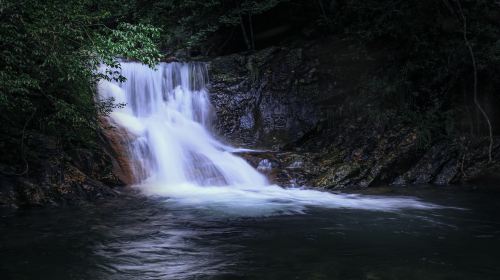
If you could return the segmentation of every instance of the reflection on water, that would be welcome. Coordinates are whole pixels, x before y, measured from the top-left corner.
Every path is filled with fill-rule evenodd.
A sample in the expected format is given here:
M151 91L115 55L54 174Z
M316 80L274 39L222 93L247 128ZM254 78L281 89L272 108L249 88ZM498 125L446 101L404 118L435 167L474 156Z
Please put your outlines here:
M218 221L212 221L204 219L203 215L199 215L195 212L179 212L158 207L159 208L146 210L134 209L134 214L124 213L118 217L121 221L120 225L105 232L110 241L105 244L100 244L94 247L94 253L103 259L110 279L178 279L189 278L199 275L215 275L226 270L238 257L238 247L224 241L235 229ZM165 209L170 213L164 214ZM141 213L139 217L136 211Z
M3 214L0 226L0 279L343 279L500 279L500 219L497 214L496 197L476 194L455 194L451 198L448 192L423 193L424 201L467 209L442 208L375 211L347 208L331 209L305 206L303 214L297 214L251 217L222 215L220 209L208 206L181 204L163 199L130 197L96 206L88 206L77 209L68 208L25 211Z

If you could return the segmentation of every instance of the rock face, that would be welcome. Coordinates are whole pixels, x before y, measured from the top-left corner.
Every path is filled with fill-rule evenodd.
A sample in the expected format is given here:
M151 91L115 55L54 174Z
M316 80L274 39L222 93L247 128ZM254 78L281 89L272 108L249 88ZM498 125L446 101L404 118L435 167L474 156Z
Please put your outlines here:
M244 154L245 158L274 181L285 186L301 185L322 188L361 188L380 185L437 184L442 185L472 180L488 174L500 174L500 139L495 139L492 163L488 163L486 139L444 139L422 146L420 130L400 123L374 119L372 113L377 110L372 103L378 94L371 89L370 79L380 66L385 54L378 50L367 51L348 41L332 39L322 42L301 44L302 48L273 47L250 54L237 54L215 58L209 62L212 102L215 108L215 131L232 144L262 149L268 152Z
M112 173L110 166L110 158L100 151L82 150L77 150L69 152L63 152L58 146L53 138L42 135L30 135L29 144L43 149L43 154L35 159L29 159L28 169L21 173L16 173L7 166L0 166L0 206L6 206L11 208L49 205L72 204L113 196L117 194L113 187L121 184Z
M111 159L113 168L113 174L122 182L127 185L130 185L137 182L134 176L134 166L131 161L131 157L129 157L128 148L129 141L133 140L129 133L124 129L110 122L109 118L101 118L100 121L102 140L104 150Z
M285 151L248 153L243 155L249 162L257 168L265 164L270 167L261 170L275 183L285 186L303 186L327 189L352 189L386 185L398 186L403 185L428 184L445 185L469 181L481 178L493 177L497 182L499 177L500 140L494 147L494 163L488 163L487 141L481 140L470 142L457 142L441 141L426 149L420 148L417 140L415 131L405 130L398 132L388 132L380 135L364 136L364 140L354 138L354 134L337 138L330 138L331 143L318 148L314 147L300 146L301 151ZM315 136L314 141L319 140Z
M301 49L270 48L251 55L233 55L217 58L209 62L209 70L211 89L211 98L216 110L215 128L225 139L229 139L234 144L254 147L271 148L278 148L289 142L296 141L317 124L320 118L320 112L316 111L319 93L315 72L314 63L308 61Z

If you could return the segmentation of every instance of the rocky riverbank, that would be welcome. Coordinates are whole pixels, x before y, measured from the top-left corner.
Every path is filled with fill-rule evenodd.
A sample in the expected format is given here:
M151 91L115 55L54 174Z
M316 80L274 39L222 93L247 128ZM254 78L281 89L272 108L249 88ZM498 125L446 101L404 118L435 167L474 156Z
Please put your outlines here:
M238 54L215 58L209 62L212 88L211 94L217 117L215 127L219 134L234 145L260 149L271 152L245 154L246 158L262 171L267 173L276 183L286 186L296 185L332 189L361 188L382 185L438 184L443 185L460 183L500 174L500 139L495 137L492 152L493 161L489 162L488 153L489 138L458 135L427 140L427 133L414 124L405 123L396 115L377 109L374 101L379 93L370 84L377 73L387 62L383 50L368 51L349 41L331 38L324 41L300 45L306 47L272 47L249 55Z

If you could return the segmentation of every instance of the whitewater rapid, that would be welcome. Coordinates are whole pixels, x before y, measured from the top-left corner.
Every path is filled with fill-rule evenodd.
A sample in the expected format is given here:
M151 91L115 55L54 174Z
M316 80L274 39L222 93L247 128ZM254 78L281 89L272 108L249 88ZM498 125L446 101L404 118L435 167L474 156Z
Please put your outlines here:
M146 194L166 198L170 203L185 206L201 207L244 216L265 215L280 213L300 213L310 206L333 208L349 208L390 211L407 208L422 209L437 208L437 205L426 203L410 197L389 197L336 194L300 188L287 189L269 183L266 177L260 173L243 159L233 153L236 149L220 142L212 134L210 130L213 112L209 97L207 67L202 63L160 63L154 70L142 64L133 62L122 62L121 73L127 80L122 82L101 81L98 86L99 98L103 100L113 99L116 104L123 104L113 110L109 116L110 123L127 131L127 155L133 164L133 176L138 183L134 186Z

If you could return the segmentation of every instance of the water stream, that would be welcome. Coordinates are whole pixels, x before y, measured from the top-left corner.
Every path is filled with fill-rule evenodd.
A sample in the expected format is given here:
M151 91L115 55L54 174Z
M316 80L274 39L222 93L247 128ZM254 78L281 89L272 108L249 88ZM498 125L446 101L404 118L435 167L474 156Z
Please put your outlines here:
M126 61L122 66L122 75L128 79L122 83L102 81L99 86L99 94L102 99L113 98L117 104L126 104L121 108L115 109L110 116L112 123L128 131L128 156L134 164L134 176L138 182L136 186L146 194L168 198L171 204L183 204L213 208L222 212L246 216L304 212L305 207L316 206L331 208L353 208L379 210L392 210L406 208L431 209L439 206L408 197L382 197L336 194L299 188L287 189L269 183L267 179L243 159L234 154L237 149L220 142L211 133L212 110L209 98L207 67L202 63L160 63L155 71L142 64Z
M144 197L133 195L86 206L25 210L10 214L0 212L0 279L10 280L37 279L65 280L69 279L138 280L150 279L183 280L211 279L216 280L243 279L366 280L451 280L500 280L500 219L498 213L498 194L428 189L413 187L411 192L397 194L417 196L434 204L458 206L469 210L458 210L446 208L424 209L403 209L396 211L371 211L351 208L335 209L311 206L304 214L275 215L256 217L242 217L222 214L218 211L201 207L173 205L161 197Z

